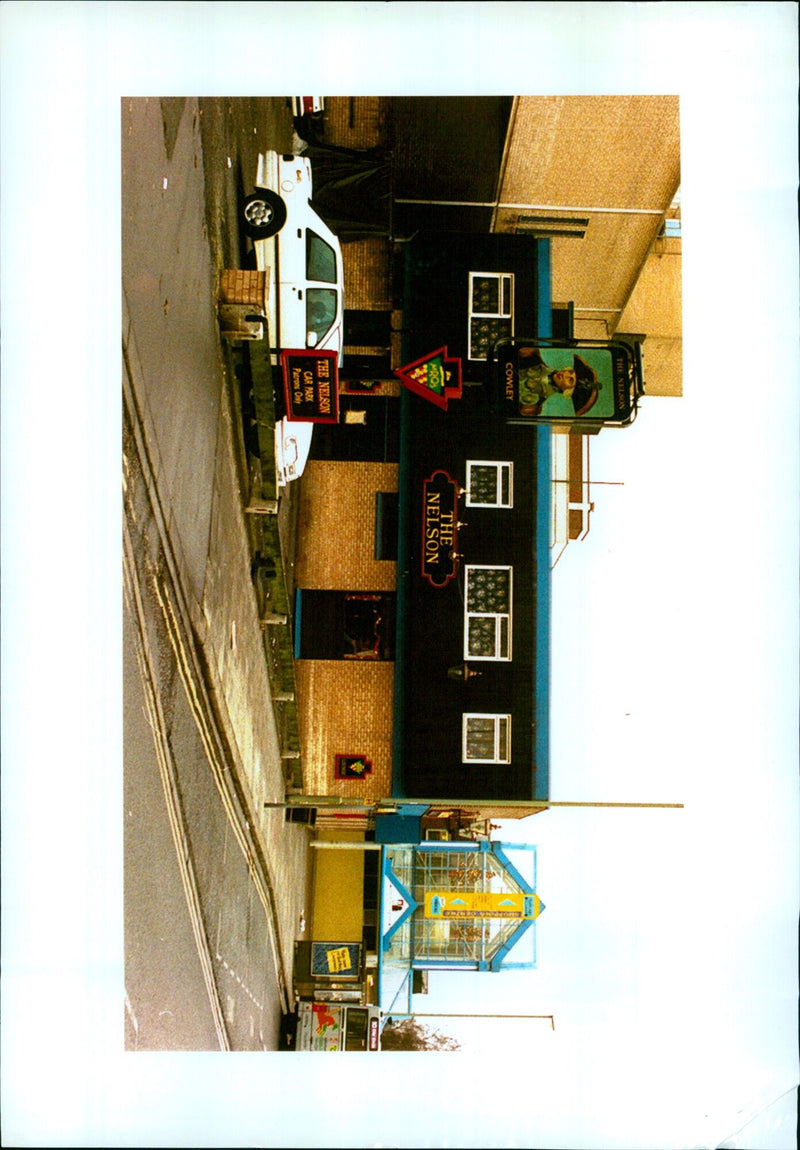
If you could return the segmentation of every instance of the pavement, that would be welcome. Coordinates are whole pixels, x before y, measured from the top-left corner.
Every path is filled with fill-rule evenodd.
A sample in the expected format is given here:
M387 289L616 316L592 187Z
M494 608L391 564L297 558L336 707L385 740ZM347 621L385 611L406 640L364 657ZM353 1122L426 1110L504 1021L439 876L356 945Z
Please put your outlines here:
M159 447L164 438L149 401L147 373L137 340L136 312L123 291L123 384L126 402L138 424L152 489L161 509L160 533L168 542L179 627L195 674L193 681L203 712L214 726L229 774L229 783L250 834L253 863L269 902L284 1005L290 992L295 940L303 937L302 920L309 917L310 829L302 824L287 823L283 809L266 809L264 804L284 801L287 770L285 754L285 703L274 702L268 656L270 638L262 624L262 611L250 573L258 533L248 509L252 492L248 458L243 446L237 382L232 376L232 360L216 326L216 299L197 310L196 321L211 329L197 333L199 339L217 343L221 382L213 464L213 489L203 494L211 508L202 578L197 578L198 563L187 569L185 540L176 529L167 496L175 460L164 458ZM284 547L291 547L292 499L286 497L280 510ZM164 353L168 356L170 347L169 314L163 325ZM152 332L148 332L148 367L153 360ZM284 566L291 572L291 556L286 556Z

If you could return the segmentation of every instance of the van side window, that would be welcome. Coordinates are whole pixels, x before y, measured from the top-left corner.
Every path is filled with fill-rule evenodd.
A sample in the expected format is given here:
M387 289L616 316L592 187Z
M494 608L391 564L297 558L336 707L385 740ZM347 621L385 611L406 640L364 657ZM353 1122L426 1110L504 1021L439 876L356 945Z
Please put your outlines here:
M322 340L335 321L337 313L337 294L335 290L318 288L308 288L306 294L307 330L316 334L318 343Z
M306 235L307 246L306 255L306 278L311 281L318 281L330 283L336 283L336 255L333 248L312 230L307 228Z

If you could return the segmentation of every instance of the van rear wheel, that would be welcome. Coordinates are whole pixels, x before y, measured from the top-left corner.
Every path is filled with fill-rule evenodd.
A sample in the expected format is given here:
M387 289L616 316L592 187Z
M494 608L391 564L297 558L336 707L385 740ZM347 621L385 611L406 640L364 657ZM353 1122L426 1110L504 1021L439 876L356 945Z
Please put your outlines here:
M267 189L261 189L247 197L243 210L243 221L246 232L254 240L270 238L280 231L286 220L287 212L285 203L277 194Z

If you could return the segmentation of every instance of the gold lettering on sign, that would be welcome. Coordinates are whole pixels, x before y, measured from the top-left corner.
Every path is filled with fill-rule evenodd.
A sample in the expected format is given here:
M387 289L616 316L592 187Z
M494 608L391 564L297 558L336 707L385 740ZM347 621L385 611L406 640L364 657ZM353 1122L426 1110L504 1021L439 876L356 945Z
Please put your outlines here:
M331 414L331 393L330 382L326 380L320 379L318 392L319 410L321 414Z
M425 480L422 507L422 553L421 558L422 574L433 587L444 587L456 575L457 499L455 482L444 470L437 470L429 479Z
M505 366L505 398L512 401L514 400L514 370L512 362L507 362Z
M439 522L441 510L440 503L440 493L435 491L426 491L425 526L425 564L437 562L439 550Z

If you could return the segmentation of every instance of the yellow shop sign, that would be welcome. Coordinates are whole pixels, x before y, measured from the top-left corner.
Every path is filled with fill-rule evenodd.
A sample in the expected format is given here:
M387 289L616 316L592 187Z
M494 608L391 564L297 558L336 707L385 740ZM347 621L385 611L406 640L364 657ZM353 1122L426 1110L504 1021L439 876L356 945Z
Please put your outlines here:
M447 891L443 892L427 892L425 898L425 918L493 918L536 919L541 911L541 902L538 895L519 892L486 892Z

